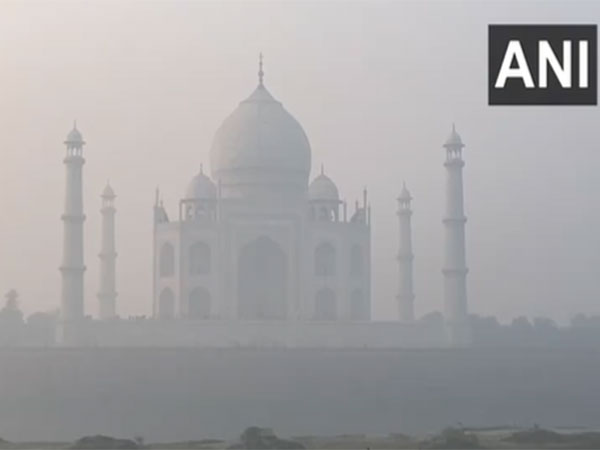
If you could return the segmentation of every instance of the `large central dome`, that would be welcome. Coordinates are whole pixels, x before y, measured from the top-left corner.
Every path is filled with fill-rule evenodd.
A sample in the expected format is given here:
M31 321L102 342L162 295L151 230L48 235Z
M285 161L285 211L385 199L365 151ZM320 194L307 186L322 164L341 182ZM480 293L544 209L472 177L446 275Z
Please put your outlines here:
M297 120L283 108L282 104L271 95L264 86L262 80L252 94L237 107L225 120L217 131L211 147L211 168L213 181L221 181L226 196L243 197L261 195L269 192L290 193L305 193L307 186L311 163L311 150L306 134Z

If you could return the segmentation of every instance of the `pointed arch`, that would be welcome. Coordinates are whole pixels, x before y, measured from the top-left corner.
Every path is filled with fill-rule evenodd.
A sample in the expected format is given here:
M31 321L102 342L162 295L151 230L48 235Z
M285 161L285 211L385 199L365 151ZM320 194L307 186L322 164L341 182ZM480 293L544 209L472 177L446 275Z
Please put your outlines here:
M200 241L195 243L190 247L189 254L189 274L193 276L198 275L202 275L210 273L211 267L211 250L210 246L203 242Z
M162 277L169 277L174 275L175 263L175 253L173 245L168 242L162 245L160 250L159 259L159 275Z
M370 309L363 292L361 289L356 289L351 292L350 297L350 316L351 320L369 320L370 316Z
M364 260L362 248L357 244L352 246L350 254L350 276L355 277L359 277L363 275L364 271Z
M211 310L211 296L209 291L202 287L196 287L189 293L188 313L188 317L194 319L206 319L210 318Z
M238 260L238 316L242 319L253 320L257 319L278 320L285 319L287 315L287 256L278 244L269 238L262 236L251 242L242 248Z
M159 298L158 318L163 319L170 319L174 318L175 314L175 298L173 292L170 288L164 288L161 292Z
M334 214L332 208L328 206L324 205L319 208L319 215L318 217L319 221L328 222L330 222L334 220Z
M328 288L323 288L316 293L315 300L315 307L314 320L327 321L331 321L336 320L337 316L337 312L336 297L334 291Z
M336 252L334 246L327 242L321 244L316 248L314 256L314 271L316 276L335 276L336 270Z

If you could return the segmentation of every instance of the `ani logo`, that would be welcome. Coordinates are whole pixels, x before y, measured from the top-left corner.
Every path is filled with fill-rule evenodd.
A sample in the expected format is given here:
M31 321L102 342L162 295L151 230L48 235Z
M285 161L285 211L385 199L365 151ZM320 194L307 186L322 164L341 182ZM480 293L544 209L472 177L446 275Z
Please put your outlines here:
M488 42L488 105L597 105L597 25L489 25Z

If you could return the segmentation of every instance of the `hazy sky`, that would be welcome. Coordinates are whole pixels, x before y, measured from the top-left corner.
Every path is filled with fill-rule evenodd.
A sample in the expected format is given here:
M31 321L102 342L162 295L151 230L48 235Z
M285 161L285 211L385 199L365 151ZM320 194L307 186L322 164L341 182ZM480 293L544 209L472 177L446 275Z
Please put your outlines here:
M25 312L54 309L59 305L64 186L63 141L75 117L86 141L84 170L86 277L86 310L96 315L100 234L99 195L108 178L117 193L118 308L122 315L151 312L151 242L153 190L159 184L172 217L189 180L202 162L208 164L211 139L220 123L257 85L257 54L264 52L267 89L302 123L312 146L313 174L322 163L350 204L367 185L373 208L373 301L375 318L395 319L397 223L395 199L405 179L414 197L413 229L417 315L441 308L444 195L443 143L454 120L464 140L469 304L471 312L498 315L503 321L517 315L547 315L564 322L576 312L600 313L600 180L600 114L597 107L487 107L487 24L492 23L600 23L600 2L313 2L149 2L135 1L0 2L0 210L0 293L16 287Z

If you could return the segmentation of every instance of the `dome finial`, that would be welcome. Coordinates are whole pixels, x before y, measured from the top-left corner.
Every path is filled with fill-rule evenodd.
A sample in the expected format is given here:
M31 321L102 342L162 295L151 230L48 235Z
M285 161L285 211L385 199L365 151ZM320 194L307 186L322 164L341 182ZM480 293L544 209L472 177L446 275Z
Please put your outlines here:
M217 196L217 188L210 178L203 173L203 164L201 164L199 173L193 176L185 192L183 199L186 200L200 200L215 199Z
M263 68L263 56L262 52L260 52L259 57L259 70L258 74L259 78L259 85L262 86L263 86L264 73Z
M456 147L457 148L463 148L464 144L462 142L460 135L457 133L455 124L453 121L452 126L452 130L443 147L448 148L452 147L452 148Z
M65 142L65 144L70 145L81 145L85 144L82 137L81 133L77 128L77 122L75 119L73 122L73 126L72 130L68 133L67 138Z
M108 178L104 189L101 196L104 199L112 200L116 197L114 191L111 186L110 182Z
M321 173L309 184L309 197L311 201L313 200L335 202L339 202L340 200L339 192L336 185L329 177L324 174L324 165L321 163Z
M399 201L404 202L410 202L412 199L411 195L408 189L407 189L405 181L403 181L402 185L402 189L399 197L398 198Z

